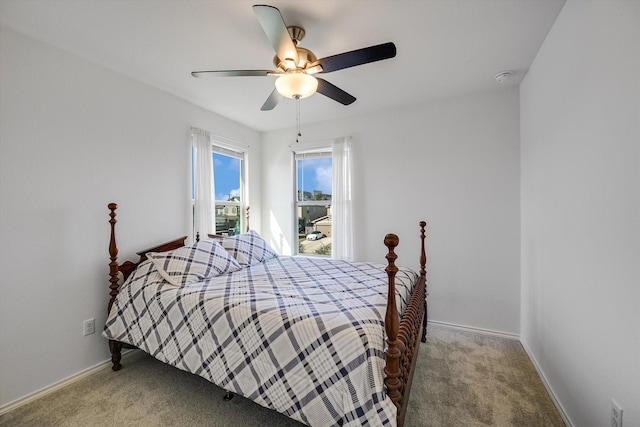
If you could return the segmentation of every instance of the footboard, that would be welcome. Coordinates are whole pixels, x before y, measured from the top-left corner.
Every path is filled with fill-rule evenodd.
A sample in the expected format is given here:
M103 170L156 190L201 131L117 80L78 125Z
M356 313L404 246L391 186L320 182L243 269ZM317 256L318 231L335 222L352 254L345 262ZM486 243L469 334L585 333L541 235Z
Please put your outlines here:
M396 259L395 248L399 241L398 237L392 233L387 235L384 242L388 249L387 259L388 263L386 270L389 281L389 286L385 324L385 328L387 335L387 347L385 351L386 366L385 371L385 384L387 388L387 393L398 409L397 422L398 427L403 426L409 399L412 380L419 350L418 335L422 335L421 341L426 342L427 309L426 296L426 255L424 242L426 222L420 221L421 241L420 274L418 282L412 294L408 307L400 320L397 312L395 286L395 276L398 270L395 264Z

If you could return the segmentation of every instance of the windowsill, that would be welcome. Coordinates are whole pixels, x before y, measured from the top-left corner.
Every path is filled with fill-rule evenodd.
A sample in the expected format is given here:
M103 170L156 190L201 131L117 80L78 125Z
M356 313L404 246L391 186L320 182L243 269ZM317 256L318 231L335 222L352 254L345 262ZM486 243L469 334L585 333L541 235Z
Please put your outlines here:
M331 259L331 256L329 255L324 255L314 254L308 253L310 254L304 253L302 254L297 254L292 256L297 257L316 258L320 258Z

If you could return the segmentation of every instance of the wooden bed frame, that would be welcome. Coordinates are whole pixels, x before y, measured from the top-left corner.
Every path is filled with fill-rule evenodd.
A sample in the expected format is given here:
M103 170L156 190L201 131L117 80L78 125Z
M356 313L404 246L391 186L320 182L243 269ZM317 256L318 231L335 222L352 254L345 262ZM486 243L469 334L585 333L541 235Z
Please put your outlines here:
M421 335L421 341L426 343L427 322L425 230L426 222L420 221L421 250L419 279L402 319L399 318L396 306L395 277L398 270L395 264L397 257L395 249L399 242L397 235L388 233L383 240L388 250L386 257L388 264L385 270L388 277L388 295L385 319L386 338L384 380L387 394L398 409L397 416L397 427L403 426L409 399L412 380L419 350L418 336ZM139 257L137 262L127 261L119 265L117 259L118 251L115 235L116 214L117 204L111 202L108 206L110 213L111 234L109 247L110 261L109 265L110 273L110 297L107 309L109 313L119 291L119 280L121 273L123 281L147 258L146 254L150 252L162 252L176 249L185 245L187 235L136 253ZM112 368L115 372L121 368L121 348L136 348L124 343L109 339L109 347L111 354ZM248 227L248 208L247 210L247 229Z

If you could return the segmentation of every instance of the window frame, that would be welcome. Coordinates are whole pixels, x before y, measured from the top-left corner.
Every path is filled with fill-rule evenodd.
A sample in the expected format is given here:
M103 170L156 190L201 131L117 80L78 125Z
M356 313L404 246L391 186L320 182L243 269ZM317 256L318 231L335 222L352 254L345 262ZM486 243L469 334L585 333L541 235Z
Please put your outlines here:
M239 211L238 214L240 223L239 228L241 233L246 227L246 215L243 213L246 212L248 193L247 184L248 180L247 175L248 149L220 142L214 135L210 136L212 163L214 153L238 159L240 162L240 201L225 201L217 200L216 196L215 181L215 165L213 168L213 212L212 210L214 233L217 234L228 232L228 230L218 230L216 225L217 205L222 204L229 206L236 206ZM195 222L194 220L195 210L194 187L195 171L193 166L194 162L194 148L193 145L191 150L192 164L192 177L191 192L192 224L194 236L198 230L195 230Z
M333 169L333 154L331 145L327 145L319 147L295 150L292 151L293 189L293 215L292 228L294 240L294 245L292 245L292 251L294 255L308 256L331 257L331 252L327 255L312 253L300 252L301 241L300 239L299 208L319 207L328 208L330 213L331 200L304 200L300 200L300 194L298 188L298 160L307 160L323 158L327 158L331 160L331 166ZM308 232L305 227L305 236ZM333 174L332 176L332 188L333 186ZM304 186L302 190L304 195ZM333 229L333 223L330 228Z

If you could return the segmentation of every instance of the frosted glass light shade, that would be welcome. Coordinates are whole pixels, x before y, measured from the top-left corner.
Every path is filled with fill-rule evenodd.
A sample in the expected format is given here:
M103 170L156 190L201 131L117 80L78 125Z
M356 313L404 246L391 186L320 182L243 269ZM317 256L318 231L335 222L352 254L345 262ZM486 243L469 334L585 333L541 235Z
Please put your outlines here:
M315 93L317 89L318 83L316 78L308 74L297 72L292 73L288 73L281 76L276 80L275 85L278 92L282 95L289 98L293 98L297 96L301 98L305 98Z

